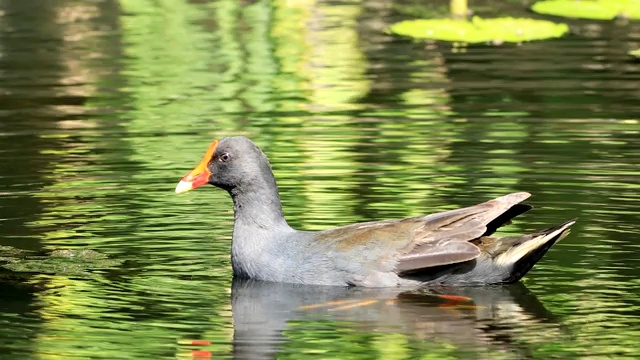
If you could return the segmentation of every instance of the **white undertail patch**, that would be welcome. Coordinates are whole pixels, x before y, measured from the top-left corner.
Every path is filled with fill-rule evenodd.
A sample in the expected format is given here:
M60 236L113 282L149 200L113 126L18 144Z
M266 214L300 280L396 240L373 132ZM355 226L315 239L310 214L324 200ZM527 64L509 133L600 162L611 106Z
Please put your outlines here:
M494 263L499 266L511 266L525 256L551 240L555 237L561 235L557 242L569 234L569 230L566 229L576 222L572 221L567 223L563 226L549 233L538 236L506 251L494 259Z

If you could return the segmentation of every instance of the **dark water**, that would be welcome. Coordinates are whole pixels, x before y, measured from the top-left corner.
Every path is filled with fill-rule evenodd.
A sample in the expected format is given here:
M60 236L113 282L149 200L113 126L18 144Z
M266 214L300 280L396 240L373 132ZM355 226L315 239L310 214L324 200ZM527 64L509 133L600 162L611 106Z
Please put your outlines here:
M640 23L570 21L574 34L561 40L513 46L455 49L448 45L416 43L387 36L381 31L392 21L403 19L401 3L382 1L141 1L1 1L0 9L0 247L0 358L17 359L306 358L395 359L470 358L635 358L640 356L638 208L640 201L640 68L625 53L640 46ZM410 216L472 204L513 191L530 191L535 210L504 230L506 234L529 231L578 217L572 235L555 246L521 283L512 286L471 289L436 289L431 292L402 294L389 290L300 287L260 283L232 283L229 254L232 222L232 203L224 192L206 188L178 197L173 192L176 183L198 160L212 139L233 134L249 135L269 155L279 182L287 219L297 228L316 229L359 221ZM55 250L90 250L106 255L110 262L88 260L48 267L41 255ZM501 3L500 12L531 17L519 2ZM472 302L449 303L433 293L468 296ZM489 1L476 3L483 15L495 15ZM199 338L209 342L198 346L184 345Z

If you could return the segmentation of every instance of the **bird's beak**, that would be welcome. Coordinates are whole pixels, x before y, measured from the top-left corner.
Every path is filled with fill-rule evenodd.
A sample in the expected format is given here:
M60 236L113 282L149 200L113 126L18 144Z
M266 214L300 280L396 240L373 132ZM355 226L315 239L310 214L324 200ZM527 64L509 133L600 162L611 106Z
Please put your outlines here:
M208 168L208 165L211 160L219 142L217 139L210 146L200 162L193 170L183 177L176 187L175 190L176 193L183 193L195 189L208 183L211 173Z

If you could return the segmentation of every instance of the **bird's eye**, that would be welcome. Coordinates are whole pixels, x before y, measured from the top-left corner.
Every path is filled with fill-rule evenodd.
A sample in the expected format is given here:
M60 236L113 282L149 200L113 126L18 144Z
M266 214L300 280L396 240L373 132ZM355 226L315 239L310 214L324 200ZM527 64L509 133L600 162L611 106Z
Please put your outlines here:
M219 160L223 162L227 162L231 160L231 154L227 153L222 153L224 154L220 155Z

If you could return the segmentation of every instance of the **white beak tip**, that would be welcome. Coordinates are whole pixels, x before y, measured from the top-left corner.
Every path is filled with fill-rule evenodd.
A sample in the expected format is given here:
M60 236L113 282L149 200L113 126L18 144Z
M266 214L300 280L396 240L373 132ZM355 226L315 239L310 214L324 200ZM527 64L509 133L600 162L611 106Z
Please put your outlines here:
M186 192L192 190L192 186L191 182L184 181L180 181L176 187L174 191L178 194Z

